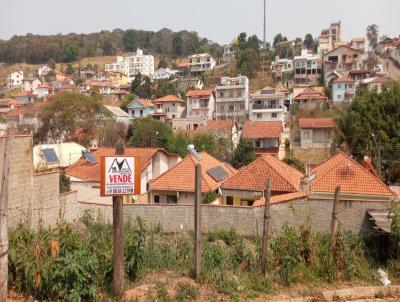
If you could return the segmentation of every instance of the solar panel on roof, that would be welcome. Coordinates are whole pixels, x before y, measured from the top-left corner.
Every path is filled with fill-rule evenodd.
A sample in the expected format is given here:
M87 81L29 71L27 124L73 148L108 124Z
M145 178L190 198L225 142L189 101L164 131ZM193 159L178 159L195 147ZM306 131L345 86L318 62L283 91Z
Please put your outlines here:
M97 162L97 161L93 155L90 151L83 151L83 154L85 158L86 158L89 163L96 164Z
M217 166L217 167L212 168L206 171L208 175L210 175L214 180L218 182L220 181L229 175L227 171L222 167L221 166Z
M43 149L41 150L46 161L49 164L59 163L59 160L56 153L55 154L55 150L51 148L47 148L49 149Z

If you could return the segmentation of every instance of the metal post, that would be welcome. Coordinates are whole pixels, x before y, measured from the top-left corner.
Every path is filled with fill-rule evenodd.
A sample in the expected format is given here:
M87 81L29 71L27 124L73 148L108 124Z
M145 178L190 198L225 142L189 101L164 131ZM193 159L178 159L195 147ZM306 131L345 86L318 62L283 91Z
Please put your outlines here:
M338 220L337 222L338 209L340 194L340 186L335 187L335 192L333 206L332 214L331 229L331 255L333 259L336 247L337 235L337 230Z
M199 282L201 277L201 206L202 202L201 195L201 167L198 162L195 166L195 211L194 215L195 229L195 277L197 282Z
M262 270L263 276L266 276L267 272L267 263L268 243L269 235L270 213L270 209L271 187L271 179L267 177L266 184L266 189L264 192L265 205L264 208L263 229L262 250L261 266Z
M113 239L114 243L113 250L113 293L117 299L121 299L123 295L124 291L124 246L123 223L123 200L122 196L113 196ZM125 146L124 141L120 139L117 143L115 149L115 155L125 155Z
M8 227L7 222L8 216L8 204L9 182L11 159L13 152L14 125L10 125L8 129L6 135L4 146L3 164L2 171L1 183L0 192L0 301L7 301L8 283L8 254L9 250L8 233L7 235Z

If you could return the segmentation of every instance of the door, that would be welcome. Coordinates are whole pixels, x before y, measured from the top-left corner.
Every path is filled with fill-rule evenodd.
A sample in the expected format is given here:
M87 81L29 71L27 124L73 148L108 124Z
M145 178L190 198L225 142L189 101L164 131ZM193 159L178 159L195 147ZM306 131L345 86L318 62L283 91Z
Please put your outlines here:
M233 205L233 197L231 196L227 196L226 199L226 205Z

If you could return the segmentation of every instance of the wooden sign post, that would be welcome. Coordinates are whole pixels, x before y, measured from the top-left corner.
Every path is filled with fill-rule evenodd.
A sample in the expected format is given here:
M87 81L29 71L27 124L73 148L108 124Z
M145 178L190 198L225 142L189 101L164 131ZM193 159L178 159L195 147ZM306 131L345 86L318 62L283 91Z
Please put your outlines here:
M118 299L122 298L124 291L124 253L123 218L123 196L128 195L140 195L140 166L139 158L124 156L125 152L124 140L121 140L117 143L115 152L117 156L106 156L101 158L101 185L100 196L105 197L112 196L113 204L113 239L114 243L113 252L113 293Z

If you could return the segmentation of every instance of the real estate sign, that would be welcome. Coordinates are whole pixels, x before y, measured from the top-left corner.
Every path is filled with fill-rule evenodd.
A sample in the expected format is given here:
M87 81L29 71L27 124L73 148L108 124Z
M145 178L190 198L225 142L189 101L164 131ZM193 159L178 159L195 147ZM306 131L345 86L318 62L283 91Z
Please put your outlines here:
M140 177L139 158L122 156L114 156L110 157L102 157L101 162L101 182L100 197L114 196L135 195L140 195Z

